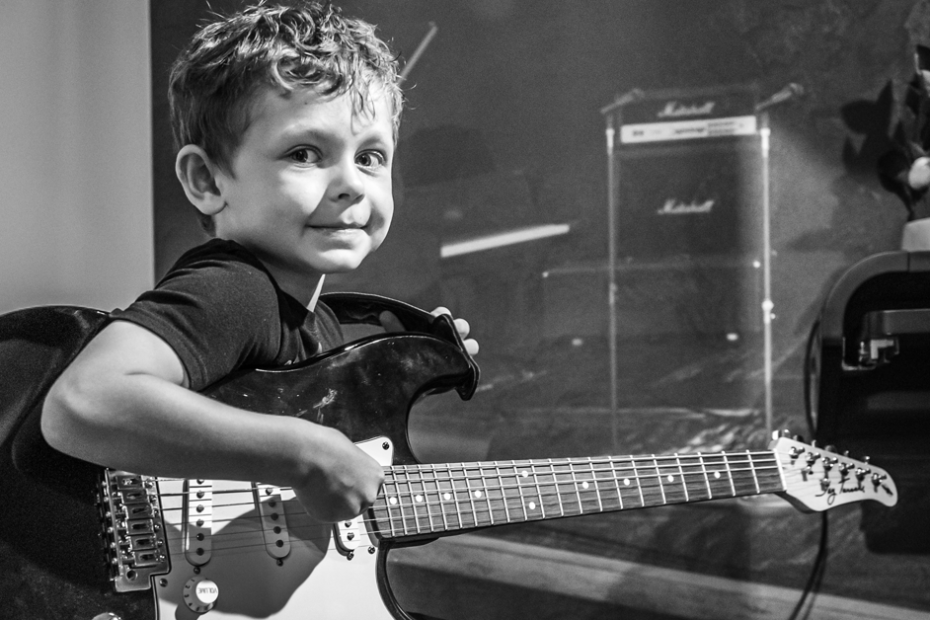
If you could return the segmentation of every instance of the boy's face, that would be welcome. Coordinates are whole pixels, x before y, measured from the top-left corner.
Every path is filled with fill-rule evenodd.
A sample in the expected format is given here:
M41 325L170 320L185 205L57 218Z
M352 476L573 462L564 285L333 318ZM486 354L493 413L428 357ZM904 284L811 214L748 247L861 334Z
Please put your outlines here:
M231 162L232 176L218 171L216 181L226 205L215 217L217 237L235 240L254 252L272 272L281 287L299 299L309 299L321 275L355 269L385 239L393 213L391 170L394 152L392 117L387 99L374 97L374 114L356 114L349 96L322 97L313 90L299 90L284 96L268 88L256 96L252 109L251 122Z

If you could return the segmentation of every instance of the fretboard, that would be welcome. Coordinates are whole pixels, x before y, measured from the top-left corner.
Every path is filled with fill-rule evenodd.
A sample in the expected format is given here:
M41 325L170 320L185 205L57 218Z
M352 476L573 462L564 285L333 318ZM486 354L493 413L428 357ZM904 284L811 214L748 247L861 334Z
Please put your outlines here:
M656 455L409 465L387 467L383 491L373 508L375 525L384 538L414 537L500 525L597 513L779 492L786 490L776 454L771 451L660 456Z

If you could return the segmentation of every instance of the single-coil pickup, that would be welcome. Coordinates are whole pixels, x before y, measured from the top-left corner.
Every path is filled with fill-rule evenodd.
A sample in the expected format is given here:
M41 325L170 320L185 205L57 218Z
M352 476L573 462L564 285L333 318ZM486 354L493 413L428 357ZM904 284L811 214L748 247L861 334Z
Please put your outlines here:
M183 512L183 545L185 557L192 566L202 566L211 560L212 552L213 505L213 481L201 480L185 480Z
M337 549L341 554L351 556L356 549L363 545L368 545L369 543L366 533L361 524L363 517L357 517L350 520L342 521L334 525L336 545Z
M276 559L281 560L290 554L290 540L288 532L283 500L280 488L269 485L253 483L253 490L262 521L262 531L267 553Z

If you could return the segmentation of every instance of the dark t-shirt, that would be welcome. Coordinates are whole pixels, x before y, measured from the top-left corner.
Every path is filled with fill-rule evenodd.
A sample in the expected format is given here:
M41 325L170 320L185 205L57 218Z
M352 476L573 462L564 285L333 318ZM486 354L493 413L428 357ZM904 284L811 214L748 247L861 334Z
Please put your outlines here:
M273 277L252 253L233 241L214 239L185 253L154 289L143 294L125 310L113 311L111 318L132 322L149 329L168 343L180 358L187 372L191 389L199 390L241 368L278 367L300 361L344 343L338 320L328 307L319 302L312 312L278 287Z

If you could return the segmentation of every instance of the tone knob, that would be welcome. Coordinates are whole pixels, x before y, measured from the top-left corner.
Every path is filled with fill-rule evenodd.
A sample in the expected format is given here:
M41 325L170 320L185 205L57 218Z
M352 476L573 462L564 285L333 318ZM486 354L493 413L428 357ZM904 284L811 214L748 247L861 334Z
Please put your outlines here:
M205 613L213 609L218 598L218 586L211 580L204 577L195 577L188 580L184 588L184 600L187 607L196 613L201 614Z

